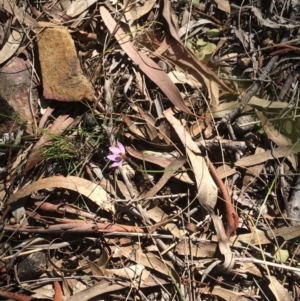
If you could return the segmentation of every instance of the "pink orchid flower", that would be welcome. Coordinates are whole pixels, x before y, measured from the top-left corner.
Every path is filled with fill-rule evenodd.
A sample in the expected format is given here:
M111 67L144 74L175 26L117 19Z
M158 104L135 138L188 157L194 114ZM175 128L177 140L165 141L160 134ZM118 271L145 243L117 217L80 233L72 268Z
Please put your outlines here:
M110 150L112 154L107 156L108 159L114 162L110 167L116 167L121 166L123 159L125 155L125 147L119 142L117 142L118 147L109 147L109 151Z

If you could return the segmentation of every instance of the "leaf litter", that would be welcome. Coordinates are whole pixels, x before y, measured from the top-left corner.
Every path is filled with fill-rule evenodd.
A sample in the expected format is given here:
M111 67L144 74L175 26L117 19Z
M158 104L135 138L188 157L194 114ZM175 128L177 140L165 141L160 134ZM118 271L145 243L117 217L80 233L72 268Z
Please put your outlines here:
M108 1L91 0L61 1L19 1L0 1L0 67L5 81L0 88L1 113L0 118L0 187L1 203L0 294L1 298L27 301L39 298L50 300L89 300L94 298L108 300L298 300L300 295L299 240L299 193L300 189L299 162L299 28L298 1L251 2L190 0Z

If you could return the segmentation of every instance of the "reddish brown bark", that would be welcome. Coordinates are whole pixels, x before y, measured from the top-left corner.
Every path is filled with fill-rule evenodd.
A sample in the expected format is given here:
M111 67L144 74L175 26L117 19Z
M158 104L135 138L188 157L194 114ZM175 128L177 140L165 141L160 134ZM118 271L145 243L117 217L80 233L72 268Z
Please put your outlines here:
M226 187L219 175L216 169L209 159L207 157L206 159L207 163L211 174L215 182L219 188L223 197L224 201L224 206L225 210L224 214L226 222L225 231L226 234L228 238L235 232L238 226L239 222L239 218L237 214L233 205L232 204Z

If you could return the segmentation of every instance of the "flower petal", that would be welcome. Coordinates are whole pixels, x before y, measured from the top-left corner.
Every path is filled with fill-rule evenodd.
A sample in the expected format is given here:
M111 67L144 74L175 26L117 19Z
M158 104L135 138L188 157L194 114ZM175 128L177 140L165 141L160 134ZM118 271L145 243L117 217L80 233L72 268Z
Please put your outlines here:
M115 162L109 167L117 167L121 165L122 164L122 160L119 162Z
M124 145L122 143L118 142L117 141L118 147L119 149L122 154L125 154L126 151Z
M117 147L112 147L114 146L110 147L109 148L109 149L112 153L116 155L120 154L120 149Z
M108 155L107 158L112 161L120 161L120 158L122 161L122 158L118 155Z

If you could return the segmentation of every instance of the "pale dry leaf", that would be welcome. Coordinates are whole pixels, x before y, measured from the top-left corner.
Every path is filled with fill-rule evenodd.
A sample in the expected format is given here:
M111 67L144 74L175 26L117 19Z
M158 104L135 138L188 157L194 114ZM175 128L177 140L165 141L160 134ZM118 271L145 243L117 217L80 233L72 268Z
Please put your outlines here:
M107 276L105 272L105 268L103 269L95 263L87 259L86 258L87 265L88 263L89 268L91 271L93 276Z
M82 195L94 202L101 208L106 209L104 210L115 212L114 206L108 195L104 189L98 185L92 182L82 178L71 176L64 177L62 176L55 176L52 177L41 179L19 190L11 196L7 202L8 205L13 203L26 196L29 196L30 194L42 189L61 188L68 189L77 192Z
M54 292L52 283L50 284L41 286L31 290L32 294L32 298L43 299L47 298L48 299L53 299L54 297Z
M115 182L115 183L123 196L126 200L129 200L133 197L130 194L126 185L124 182L125 181L118 180L116 181ZM133 187L132 188L135 195L139 195L138 191Z
M196 244L192 243L191 244L187 241L186 240L182 240L176 245L175 250L177 254L184 256L190 256L198 258L213 258L217 248L217 244L216 243L208 242L200 242Z
M263 276L260 270L254 263L250 262L239 262L239 266L238 271L240 273L249 273L256 276L261 278Z
M110 281L105 280L101 280L101 281L86 289L77 293L77 294L73 295L70 297L65 299L65 301L76 301L80 300L83 301L87 301L93 299L102 300L104 299L99 297L99 296L106 293L113 292L123 289L127 287L131 286L131 282L124 282L118 281L118 284L115 284ZM98 297L96 298L93 297Z
M276 129L275 128L268 119L263 113L256 109L255 111L259 118L263 127L263 128L269 139L279 146L286 146L291 145L291 140L285 136L283 135Z
M269 286L270 289L276 298L277 301L293 301L294 299L283 286L277 279L275 276L269 276L270 283Z
M174 174L175 172L176 174L180 168L185 164L186 160L186 158L182 157L183 158L179 158L173 161L168 165L164 171L163 175L155 185L148 191L144 194L143 193L143 197L147 198L155 196L163 187Z
M152 253L148 252L149 253L144 253L143 250L139 249L131 256L131 260L133 260L138 263L155 271L168 276L170 275L170 270L173 269L171 270L175 269L168 263L164 262L158 257Z
M191 111L187 107L184 102L178 89L172 82L167 75L155 62L142 52L136 50L130 40L130 37L119 27L116 31L117 25L116 21L112 17L107 9L103 6L100 7L100 12L104 22L110 32L113 33L122 48L127 54L139 67L164 93L175 106L182 111L187 113L193 115Z
M246 169L246 172L243 178L243 182L241 196L246 191L250 184L251 185L257 179L264 166L264 164L257 164L259 165L250 166L250 167ZM264 153L265 151L263 148L259 147L257 147L255 151L255 154L258 155Z
M274 109L285 109L292 108L292 105L287 104L283 102L275 101L271 101L260 98L253 96L249 101L247 105L244 108L242 112L245 112L253 110L253 107L263 108ZM222 118L227 114L231 112L235 107L239 105L239 101L233 101L231 102L225 102L219 105L219 107L213 110L213 114L214 118Z
M115 246L115 249L113 253L113 258L119 258L122 256L126 258L130 258L130 260L142 265L146 267L156 271L164 275L169 275L168 271L169 270L167 269L172 267L168 265L159 258L152 253L150 252L145 253L141 248L140 245L136 245L126 246Z
M3 7L4 9L5 10L18 19L18 21L22 24L24 24L30 27L35 27L37 24L36 20L31 17L27 12L21 9L16 5L15 1L9 0L0 0L0 7Z
M277 130L263 113L256 109L255 111L259 118L263 127L263 128L269 139L279 146L286 146L291 145L292 141L287 137L283 135ZM297 169L297 161L294 155L292 155L287 157L294 169Z
M98 1L96 0L77 0L73 2L72 3L69 7L66 12L67 15L71 17L75 17L80 14L86 10L92 5Z
M136 20L137 20L149 12L153 7L156 2L156 0L148 0L144 2L143 6L137 6L137 2L135 1L126 0L126 3L124 3L124 7L126 7L125 14L124 12L127 21L131 24ZM128 4L127 5L128 2L132 2Z
M217 199L217 188L209 172L204 157L200 156L201 152L198 147L184 127L177 118L175 118L171 109L167 109L164 113L164 115L174 129L186 150L186 152L196 179L197 189L198 194L197 197L203 202L213 208L215 207Z
M294 25L289 22L289 23L282 24L284 23L279 24L271 21L271 20L268 19L263 17L261 13L260 9L257 8L253 6L251 6L251 9L252 11L255 15L257 19L257 20L262 26L272 28L291 28L289 29L295 28L299 28L300 26L300 25Z
M175 160L175 158L166 158L148 154L146 152L142 152L134 149L130 147L126 147L126 151L132 156L140 160L153 163L164 168L168 168L167 167L171 162ZM186 172L182 172L184 173L175 174L174 177L184 182L189 184L193 184L194 182L188 175Z
M272 241L278 237L282 237L284 240L288 241L300 236L300 225L296 226L284 227L272 230L269 230L265 232L260 230L255 230L255 232L251 233L243 234L231 237L230 240L233 244L239 246L244 244L239 243L242 242L245 244L254 244L252 245L269 244L274 242Z
M245 301L249 301L252 299L247 298L245 294L244 293L226 289L220 286L213 286L213 288L206 288L204 292L210 295L214 295L219 297L224 300L234 300Z
M286 146L279 147L272 150L268 150L262 153L258 154L251 155L243 158L235 162L235 166L244 167L246 167L259 164L267 161L270 160L278 158L286 157L296 153L300 152L300 143L297 143L297 144Z
M186 232L187 231L179 229L177 225L173 222L172 221L172 217L169 217L163 210L156 206L155 207L147 211L147 216L158 224L163 221L164 226L163 224L162 228L163 228L168 231L169 231L176 237L180 239L181 239ZM154 227L156 226L155 224Z
M145 138L146 138L145 136L132 120L131 118L126 115L122 113L121 115L123 120L127 127L131 132L134 136Z
M214 81L209 80L205 78L204 77L204 81L207 81L207 85L208 89L210 102L211 108L215 108L219 106L219 89L218 84Z
M237 171L235 167L232 167L226 164L224 164L220 166L217 169L217 171L221 179L223 179L232 175L236 173Z
M219 100L216 97L217 96L211 93L216 89L211 85L210 80L215 82L224 88L228 91L233 92L219 77L204 64L199 61L192 52L185 47L179 37L177 30L171 17L173 11L171 7L171 2L168 0L164 0L163 13L162 11L163 16L168 23L169 31L171 35L176 41L170 43L170 47L178 42L182 49L183 53L180 57L173 60L176 65L180 67L184 70L190 69L189 73L193 75L197 78L200 77L204 81L207 86L209 94L210 99L215 106ZM168 60L173 58L166 57ZM214 99L210 97L215 97Z
M1 50L0 51L0 64L4 63L6 61L14 55L18 49L23 39L24 35L24 33L19 31L20 30L15 30L13 29L8 39Z
M218 7L218 9L219 9L229 14L231 13L230 5L229 1L225 0L214 0L216 3Z
M202 88L202 84L196 79L191 75L187 75L186 73L178 71L172 71L168 73L169 78L171 79L174 84L187 84L193 88L198 88L198 89Z
M218 245L220 253L224 256L224 260L222 264L222 268L226 271L231 271L234 265L234 256L229 246L227 237L221 217L216 215L217 214L212 213L211 216L218 239Z
M144 280L148 277L150 273L147 271L145 274L145 267L141 264L136 264L126 267L125 267L118 269L107 269L106 272L106 276L108 276L108 277L116 275L123 278L130 279L134 279L142 277L143 281Z

